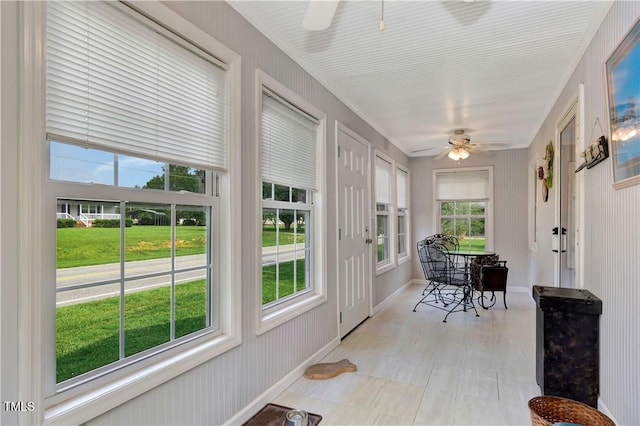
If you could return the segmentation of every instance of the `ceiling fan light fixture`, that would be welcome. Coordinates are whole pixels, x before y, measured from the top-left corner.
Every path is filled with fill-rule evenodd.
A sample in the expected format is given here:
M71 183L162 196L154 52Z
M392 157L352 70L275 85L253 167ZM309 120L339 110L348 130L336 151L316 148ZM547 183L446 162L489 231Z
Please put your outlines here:
M460 158L456 151L458 150L452 150L448 153L448 157L453 160L456 161L460 159Z
M459 147L458 152L459 150L458 155L460 158L461 159L465 159L469 157L469 152L466 150L462 148L460 148Z

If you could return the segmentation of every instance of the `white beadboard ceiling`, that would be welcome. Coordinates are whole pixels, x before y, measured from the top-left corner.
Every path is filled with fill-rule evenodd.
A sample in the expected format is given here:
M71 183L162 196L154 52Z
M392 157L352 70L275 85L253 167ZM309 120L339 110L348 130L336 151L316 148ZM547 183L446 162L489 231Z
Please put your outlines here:
M587 1L384 1L385 31L378 30L383 1L340 1L331 25L325 31L313 32L303 29L302 24L309 1L228 1L233 7L326 87L399 148L410 156L437 155L447 144L448 136L457 128L465 129L475 143L498 149L527 147L530 143L610 7L612 2Z

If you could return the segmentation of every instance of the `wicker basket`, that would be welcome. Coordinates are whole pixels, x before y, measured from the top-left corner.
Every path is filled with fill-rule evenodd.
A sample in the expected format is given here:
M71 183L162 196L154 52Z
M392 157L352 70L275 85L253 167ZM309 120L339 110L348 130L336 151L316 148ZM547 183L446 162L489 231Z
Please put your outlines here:
M532 426L551 426L555 423L564 422L577 424L587 426L615 426L614 422L608 417L599 411L585 404L569 399L551 396L539 396L531 399L528 403L531 419Z

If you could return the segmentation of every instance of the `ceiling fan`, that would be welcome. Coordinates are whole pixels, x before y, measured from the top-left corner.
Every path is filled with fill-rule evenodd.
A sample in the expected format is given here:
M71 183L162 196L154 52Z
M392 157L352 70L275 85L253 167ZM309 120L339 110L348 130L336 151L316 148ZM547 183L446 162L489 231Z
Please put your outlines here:
M453 134L449 136L448 143L449 144L440 154L435 157L435 159L440 159L446 156L455 161L466 159L472 153L482 152L484 148L499 147L509 145L506 143L496 143L484 144L471 143L471 137L465 133L464 129L456 129ZM438 148L428 148L412 151L412 153L416 153L433 150Z

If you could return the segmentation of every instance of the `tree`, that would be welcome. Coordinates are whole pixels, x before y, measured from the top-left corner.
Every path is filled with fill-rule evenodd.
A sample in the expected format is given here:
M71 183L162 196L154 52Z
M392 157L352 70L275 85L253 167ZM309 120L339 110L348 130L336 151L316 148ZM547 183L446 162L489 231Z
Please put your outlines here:
M179 191L183 190L195 193L202 193L204 185L205 171L191 168L186 166L182 166L169 164L169 191ZM148 189L157 189L164 190L165 188L166 164L163 168L164 173L153 177L145 184L143 188Z

